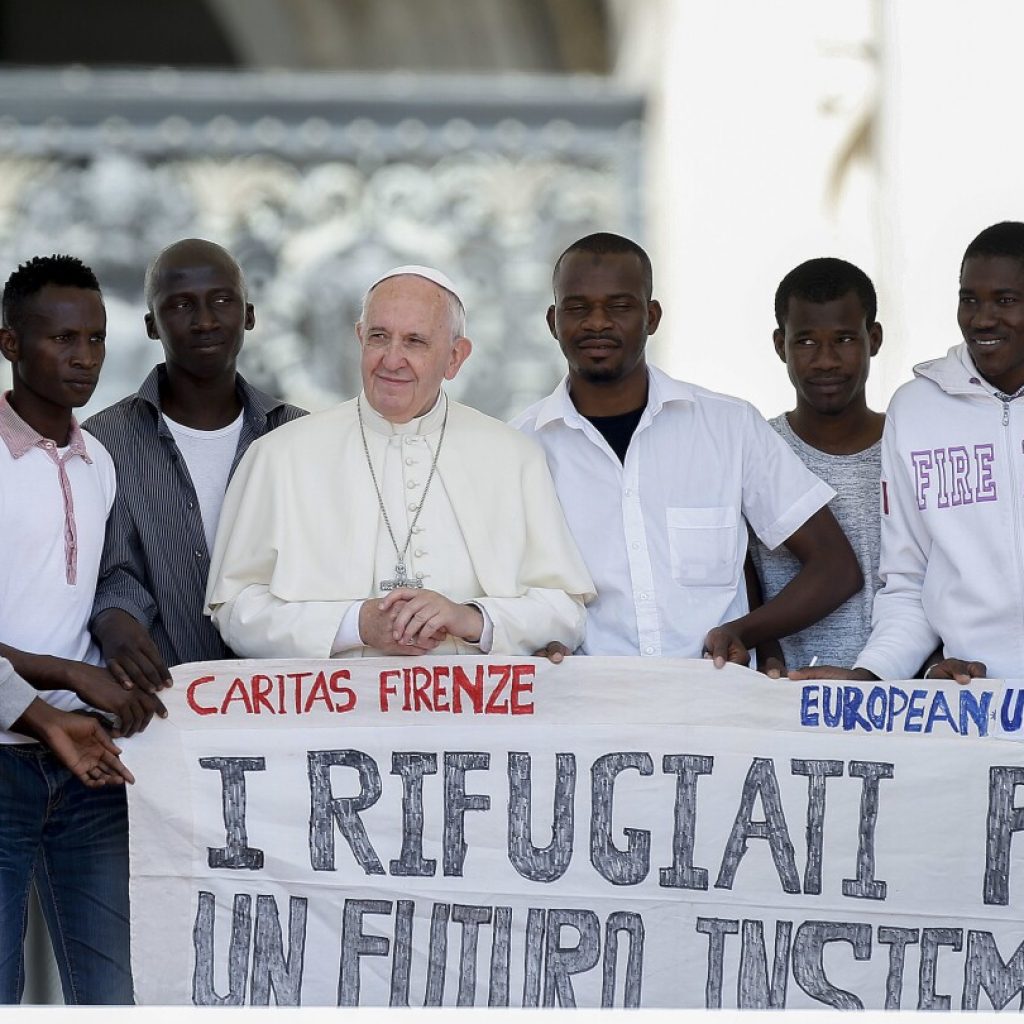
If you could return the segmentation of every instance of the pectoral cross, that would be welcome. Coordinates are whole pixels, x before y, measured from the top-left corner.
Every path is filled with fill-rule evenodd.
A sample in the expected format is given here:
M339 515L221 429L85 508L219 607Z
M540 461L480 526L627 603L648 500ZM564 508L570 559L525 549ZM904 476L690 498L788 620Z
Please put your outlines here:
M412 579L407 576L405 565L401 562L395 565L395 578L382 580L379 583L381 591L386 592L401 588L423 589L423 579Z

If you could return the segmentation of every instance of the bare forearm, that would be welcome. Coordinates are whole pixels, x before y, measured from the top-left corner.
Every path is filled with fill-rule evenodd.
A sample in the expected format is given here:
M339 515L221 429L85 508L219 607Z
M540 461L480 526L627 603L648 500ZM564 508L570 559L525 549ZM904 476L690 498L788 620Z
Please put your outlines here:
M40 740L45 740L47 732L53 722L61 713L37 697L26 708L13 727L16 731Z
M47 690L68 689L68 683L64 659L27 652L0 643L0 655L6 658L22 678L38 690Z
M843 559L834 564L831 560L823 565L808 564L771 600L730 624L749 648L795 633L819 621L860 590L863 584L863 577L855 561Z
M802 568L773 599L728 625L750 649L768 640L791 635L822 619L863 587L863 574L848 540L828 508L824 507L816 512L784 542L786 547L800 562Z

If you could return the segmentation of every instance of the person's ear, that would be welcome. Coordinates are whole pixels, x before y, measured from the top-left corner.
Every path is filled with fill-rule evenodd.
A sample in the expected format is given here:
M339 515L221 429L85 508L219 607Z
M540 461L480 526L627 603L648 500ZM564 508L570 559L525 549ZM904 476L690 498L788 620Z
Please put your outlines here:
M256 322L255 317L254 307L252 303L247 302L245 305L245 314L244 329L247 331L251 331L254 327Z
M882 325L877 321L872 323L868 330L869 344L869 352L872 357L877 354L882 345L883 339L883 332Z
M144 319L148 337L152 340L160 340L156 327L153 313L150 311L145 314Z
M782 329L776 328L773 332L773 342L776 353L782 362L786 364L785 341L785 334Z
M5 359L13 364L18 362L20 358L20 347L16 332L10 328L5 327L0 329L0 349Z
M467 337L461 336L454 341L448 366L445 372L445 379L450 380L454 379L463 364L472 352L472 342Z
M556 331L555 314L555 305L550 305L547 311L546 319L549 330L552 336L556 340L558 340Z
M647 305L647 331L648 335L655 333L661 321L663 313L660 303L656 300L651 299Z

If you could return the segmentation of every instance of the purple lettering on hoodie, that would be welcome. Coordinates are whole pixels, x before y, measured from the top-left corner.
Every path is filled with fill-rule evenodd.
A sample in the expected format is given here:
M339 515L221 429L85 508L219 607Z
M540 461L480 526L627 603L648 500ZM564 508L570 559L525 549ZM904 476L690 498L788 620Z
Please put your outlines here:
M975 493L977 502L997 500L996 484L992 477L992 465L994 461L994 447L992 443L974 445L974 451L976 470L976 478Z

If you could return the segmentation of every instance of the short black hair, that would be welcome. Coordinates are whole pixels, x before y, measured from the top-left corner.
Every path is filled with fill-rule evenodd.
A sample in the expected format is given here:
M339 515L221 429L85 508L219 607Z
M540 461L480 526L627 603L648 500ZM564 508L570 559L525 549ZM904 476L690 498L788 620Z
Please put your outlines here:
M554 285L561 264L567 255L573 252L585 252L597 254L617 254L628 253L637 256L640 261L643 275L646 298L650 301L653 291L653 274L651 261L645 250L633 240L620 235L608 232L598 232L580 238L565 249L557 260L554 268L552 280Z
M858 267L842 259L833 257L821 257L806 261L787 273L780 283L775 294L775 315L779 328L784 330L789 301L793 298L818 304L838 300L852 291L856 293L864 311L866 324L870 326L875 322L877 314L877 297L875 288L867 274Z
M44 257L35 257L22 264L11 274L4 287L2 298L2 323L5 328L17 328L21 326L27 301L48 285L79 288L101 292L95 273L79 259L69 255L55 255Z
M1024 223L1013 221L1003 221L988 227L979 233L966 248L961 265L961 272L967 259L973 257L1004 257L1013 259L1024 265Z
M202 255L198 257L208 263L212 256L221 258L227 266L237 273L244 300L247 301L248 291L243 271L235 258L221 245L208 239L196 238L185 238L165 246L152 260L146 270L144 280L144 296L149 312L153 312L157 285L157 277L165 260L176 255L182 251L192 254L194 260L198 251Z

